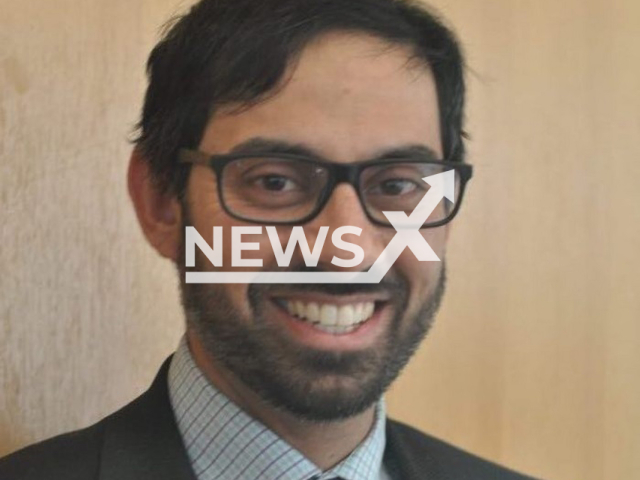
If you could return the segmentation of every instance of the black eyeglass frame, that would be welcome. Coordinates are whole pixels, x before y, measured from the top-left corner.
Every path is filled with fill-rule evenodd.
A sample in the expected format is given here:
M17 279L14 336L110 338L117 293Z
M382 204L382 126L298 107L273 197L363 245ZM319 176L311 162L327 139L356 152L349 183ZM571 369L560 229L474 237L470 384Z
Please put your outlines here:
M361 172L368 167L396 163L415 163L439 165L457 170L460 176L460 189L459 196L452 210L446 218L434 222L425 224L420 228L434 228L450 222L458 212L463 199L467 182L472 178L473 166L467 163L450 161L412 158L393 158L369 160L351 163L339 163L327 161L320 161L301 155L286 153L250 153L212 154L190 149L180 149L178 153L179 162L183 164L197 164L210 167L216 173L217 188L220 202L225 212L235 219L256 224L264 224L265 220L258 220L244 217L230 210L227 206L224 198L222 180L224 168L233 161L250 158L272 158L301 161L310 164L316 165L327 170L329 175L327 184L319 195L316 206L309 214L302 218L292 221L268 221L272 225L293 226L309 222L323 210L337 185L341 183L349 183L354 189L359 199L362 209L373 224L385 227L393 227L390 223L382 221L372 216L363 198L359 183Z

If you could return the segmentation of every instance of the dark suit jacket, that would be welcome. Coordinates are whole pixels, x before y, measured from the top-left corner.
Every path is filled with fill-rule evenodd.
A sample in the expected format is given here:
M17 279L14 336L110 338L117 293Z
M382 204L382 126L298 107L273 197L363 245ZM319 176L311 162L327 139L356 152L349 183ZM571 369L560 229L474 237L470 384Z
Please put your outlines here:
M131 403L91 427L61 435L28 447L0 460L0 480L196 480L175 422L168 395L167 374L169 363L167 358L150 388ZM524 480L528 478L481 459L400 423L389 420L387 424L387 444L384 456L385 466L395 480Z

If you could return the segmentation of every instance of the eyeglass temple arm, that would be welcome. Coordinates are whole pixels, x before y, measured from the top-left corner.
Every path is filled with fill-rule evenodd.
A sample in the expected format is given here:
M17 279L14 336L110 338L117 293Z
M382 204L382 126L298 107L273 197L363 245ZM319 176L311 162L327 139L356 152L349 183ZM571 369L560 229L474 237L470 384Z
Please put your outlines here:
M178 153L179 163L208 165L210 159L210 155L200 152L192 150L184 149L180 149Z

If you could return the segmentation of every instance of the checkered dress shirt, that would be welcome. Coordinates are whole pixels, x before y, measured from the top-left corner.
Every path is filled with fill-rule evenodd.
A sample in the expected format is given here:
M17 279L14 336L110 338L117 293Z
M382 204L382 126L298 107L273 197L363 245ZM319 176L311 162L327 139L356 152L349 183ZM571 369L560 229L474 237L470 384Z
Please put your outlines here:
M329 480L337 477L346 480L390 480L382 462L385 445L385 406L382 398L376 407L376 420L373 428L363 442L344 460L328 471L323 472L314 464L267 427L244 412L211 384L195 364L187 344L186 337L183 336L171 362L168 379L170 399L179 430L197 480L311 480Z

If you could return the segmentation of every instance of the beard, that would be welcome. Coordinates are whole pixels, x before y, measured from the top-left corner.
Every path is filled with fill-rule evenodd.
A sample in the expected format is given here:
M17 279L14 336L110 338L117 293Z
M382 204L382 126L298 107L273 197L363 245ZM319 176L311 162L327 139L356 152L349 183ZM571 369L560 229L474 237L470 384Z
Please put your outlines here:
M270 405L306 421L325 422L348 418L363 412L377 401L398 376L430 329L444 293L446 281L446 267L443 261L439 276L430 294L423 299L416 312L408 316L407 311L410 290L408 281L391 270L379 284L303 284L293 285L249 284L247 293L251 316L247 315L229 299L223 284L185 284L185 264L183 260L179 266L182 301L188 328L194 332L209 357L228 371ZM266 302L273 302L271 293L284 287L290 292L312 292L334 294L347 294L384 292L388 294L393 313L387 329L371 347L355 351L336 351L316 349L301 345L290 337L285 327L264 317ZM196 271L208 270L199 250L196 254ZM309 271L308 266L291 267L291 271ZM184 243L181 258L184 259Z

